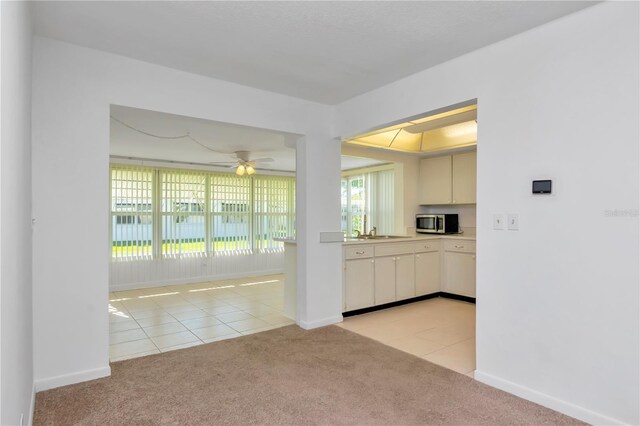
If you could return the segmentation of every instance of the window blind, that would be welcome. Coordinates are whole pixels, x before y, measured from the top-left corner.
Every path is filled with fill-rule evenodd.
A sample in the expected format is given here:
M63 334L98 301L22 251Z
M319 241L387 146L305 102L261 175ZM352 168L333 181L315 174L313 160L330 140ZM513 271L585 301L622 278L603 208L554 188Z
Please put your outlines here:
M111 165L111 208L112 260L152 259L158 257L176 258L187 256L232 255L283 250L283 243L272 240L277 237L295 236L295 177L254 175L241 177L232 173L180 170L122 165Z
M252 179L245 177L241 177L229 173L225 174L221 173L211 176L210 192L211 212L210 222L212 226L210 235L213 246L213 252L217 254L225 254L246 253L250 252L252 247L250 233L251 219L251 185Z
M295 180L287 177L271 176L256 176L253 181L254 185L253 191L254 213L254 241L256 249L261 252L267 252L282 249L284 243L277 241L273 239L294 236L295 208Z
M111 182L110 202L111 208L111 222L112 258L117 261L124 260L147 259L152 257L153 251L153 229L152 225L153 215L153 169L138 167L112 166L110 170Z
M175 257L183 255L202 255L206 253L206 234L205 230L206 204L205 194L207 178L206 174L195 171L160 171L161 191L162 249L162 254L167 257Z

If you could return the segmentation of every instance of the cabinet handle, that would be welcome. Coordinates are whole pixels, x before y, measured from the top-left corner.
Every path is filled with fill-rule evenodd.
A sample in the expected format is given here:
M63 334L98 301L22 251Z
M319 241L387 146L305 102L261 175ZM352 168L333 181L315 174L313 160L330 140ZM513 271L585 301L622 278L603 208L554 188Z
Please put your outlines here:
M416 255L416 258L420 258L420 255Z
M365 251L356 251L355 254L360 255L365 253Z
M371 263L373 264L376 262L373 260L371 260Z
M454 245L455 248L464 248L464 246L462 246Z

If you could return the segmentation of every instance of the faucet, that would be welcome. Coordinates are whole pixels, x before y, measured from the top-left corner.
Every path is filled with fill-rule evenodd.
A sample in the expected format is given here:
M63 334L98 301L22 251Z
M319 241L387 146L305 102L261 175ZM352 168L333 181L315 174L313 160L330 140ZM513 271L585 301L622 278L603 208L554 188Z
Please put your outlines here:
M366 212L363 216L363 229L361 234L366 235L367 235L367 230L366 232L367 226L367 217Z

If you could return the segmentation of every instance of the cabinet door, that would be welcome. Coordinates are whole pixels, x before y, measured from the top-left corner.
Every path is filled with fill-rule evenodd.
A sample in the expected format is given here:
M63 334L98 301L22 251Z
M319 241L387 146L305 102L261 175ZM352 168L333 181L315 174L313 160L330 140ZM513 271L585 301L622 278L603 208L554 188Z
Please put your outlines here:
M401 255L396 258L396 300L401 300L415 297L415 267L414 254L409 255Z
M445 275L444 290L446 292L471 297L475 297L475 284L476 278L475 274L476 268L475 254L451 252L445 252L444 257L444 271Z
M374 266L373 259L360 259L356 260L349 260L345 261L345 276L344 280L345 290L345 311L353 310L373 306L374 304Z
M442 156L423 159L420 162L420 175L419 189L420 193L419 204L449 204L452 200L452 156Z
M375 305L378 305L395 301L396 297L395 290L396 290L395 279L396 257L389 256L385 257L380 257L375 259L375 277L374 281L375 295Z
M453 161L452 185L453 191L452 202L459 204L472 204L476 203L476 169L477 153L474 151L461 154L453 155Z
M440 252L429 252L427 253L420 253L415 255L415 278L416 296L418 296L435 293L440 291Z

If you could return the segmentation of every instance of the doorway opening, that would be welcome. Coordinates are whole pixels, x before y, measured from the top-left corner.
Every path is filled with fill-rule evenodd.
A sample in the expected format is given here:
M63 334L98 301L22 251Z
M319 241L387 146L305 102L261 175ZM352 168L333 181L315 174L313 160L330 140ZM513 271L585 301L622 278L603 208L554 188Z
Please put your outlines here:
M110 113L110 171L108 196L111 220L109 224L110 286L109 304L110 332L110 359L114 361L173 350L271 329L293 323L295 318L284 316L284 248L281 240L295 236L295 141L298 135L121 106L112 105Z
M391 163L394 171L394 190L381 193L372 190L377 205L390 205L395 211L390 217L395 221L385 227L394 230L394 235L381 235L371 232L373 222L365 226L360 218L372 217L366 199L367 185L359 185L355 191L343 191L343 218L357 217L359 221L347 220L347 238L343 247L343 327L471 377L475 369L476 300L476 234L477 104L476 99L406 119L357 135L343 139L342 154Z

